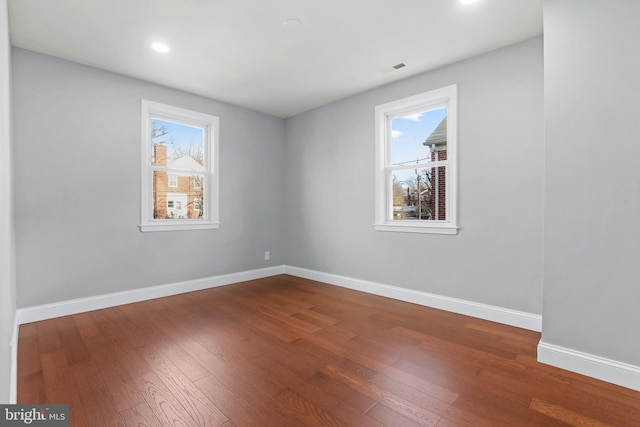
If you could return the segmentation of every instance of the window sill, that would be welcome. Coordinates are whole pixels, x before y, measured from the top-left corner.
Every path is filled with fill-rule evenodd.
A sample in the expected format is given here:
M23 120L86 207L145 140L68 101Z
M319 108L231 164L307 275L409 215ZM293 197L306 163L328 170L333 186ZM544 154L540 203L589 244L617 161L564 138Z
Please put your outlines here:
M458 227L450 224L416 224L412 222L396 222L392 223L386 222L388 223L381 223L375 224L375 230L379 231L394 232L419 233L430 234L439 234L456 235L458 231Z
M219 223L205 222L199 222L195 223L191 222L181 222L161 223L153 223L139 224L140 232L174 231L187 230L216 229L221 225Z

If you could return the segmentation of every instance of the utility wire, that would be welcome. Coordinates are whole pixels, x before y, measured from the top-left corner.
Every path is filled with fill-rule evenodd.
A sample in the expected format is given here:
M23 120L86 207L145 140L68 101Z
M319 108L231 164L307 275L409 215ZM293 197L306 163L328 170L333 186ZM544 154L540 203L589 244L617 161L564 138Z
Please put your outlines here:
M414 163L418 163L421 161L426 160L430 160L430 157L426 157L428 158L422 158L414 160L408 161L392 164L392 166L397 166L409 164Z

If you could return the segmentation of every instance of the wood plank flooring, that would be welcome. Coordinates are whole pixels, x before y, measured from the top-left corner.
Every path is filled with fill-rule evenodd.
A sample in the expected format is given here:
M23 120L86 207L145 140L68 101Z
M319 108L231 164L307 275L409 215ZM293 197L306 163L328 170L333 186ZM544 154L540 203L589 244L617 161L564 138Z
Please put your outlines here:
M475 426L640 426L640 393L537 363L536 346L540 338L538 333L284 275L22 325L19 332L18 403L70 403L71 426L368 426Z

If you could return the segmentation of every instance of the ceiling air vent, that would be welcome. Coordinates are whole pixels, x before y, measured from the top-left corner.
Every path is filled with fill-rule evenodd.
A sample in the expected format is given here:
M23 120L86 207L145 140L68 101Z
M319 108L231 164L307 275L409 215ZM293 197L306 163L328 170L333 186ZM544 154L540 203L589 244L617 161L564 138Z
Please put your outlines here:
M406 66L406 64L404 63L399 63L395 65L392 67L396 70L397 70Z

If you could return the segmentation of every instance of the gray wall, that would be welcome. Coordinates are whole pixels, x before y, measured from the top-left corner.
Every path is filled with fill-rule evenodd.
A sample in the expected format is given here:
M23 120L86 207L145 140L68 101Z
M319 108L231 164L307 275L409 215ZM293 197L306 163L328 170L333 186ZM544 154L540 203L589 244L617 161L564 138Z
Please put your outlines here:
M542 310L543 186L544 160L543 117L543 61L542 38L538 37L503 49L342 100L286 120L286 205L287 263L291 265L539 314ZM380 232L374 230L374 109L376 105L445 86L458 83L459 107L459 206L461 231L455 236Z
M542 312L542 234L543 172L542 39L537 38L352 97L285 121L185 93L19 49L13 50L14 95L18 308L275 265L287 264L534 313ZM459 86L460 233L454 236L374 232L373 110L376 105L454 83ZM208 231L139 233L140 98L149 99L221 116L221 229ZM272 261L263 261L264 250L272 251Z
M13 90L18 306L23 307L275 265L286 264L409 288L543 315L543 341L640 366L640 341L635 339L640 318L640 166L640 103L640 57L636 54L640 31L636 23L640 5L636 0L549 0L545 2L544 74L541 37L351 97L285 121L185 93L22 50L13 50ZM374 106L453 83L459 84L460 233L454 236L374 232ZM210 231L139 233L140 101L141 97L221 116L221 229ZM3 30L0 43L0 343L9 342L15 309L15 296L8 98L8 36ZM0 345L0 384L9 384L9 346ZM0 29L6 20L6 0L0 0ZM271 262L263 262L264 250L271 250ZM0 401L7 401L8 389L0 390Z
M20 49L13 49L13 116L14 122L17 279L17 304L18 308L284 264L282 206L284 120L201 97ZM220 230L140 233L138 226L140 221L141 103L142 98L220 116ZM264 250L271 250L271 261L264 261Z
M13 210L11 162L11 144L10 125L11 121L10 104L10 52L7 19L7 5L6 0L0 0L0 403L8 403L10 394L11 350L10 341L12 337L16 306L15 301L15 268L13 222Z
M640 344L638 329L640 322L640 122L640 57L638 53L640 2L633 0L550 0L544 4L545 40L545 107L546 141L543 341L552 344L640 366Z

